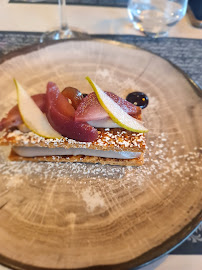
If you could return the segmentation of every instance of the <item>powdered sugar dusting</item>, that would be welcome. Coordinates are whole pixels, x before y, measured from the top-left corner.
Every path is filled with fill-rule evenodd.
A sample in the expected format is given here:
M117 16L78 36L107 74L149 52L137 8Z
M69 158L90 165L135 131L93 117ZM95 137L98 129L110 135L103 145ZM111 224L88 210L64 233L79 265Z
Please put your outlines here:
M58 184L71 184L76 181L78 185L79 184L89 184L95 181L112 180L116 180L120 179L124 176L125 172L125 168L120 166L110 166L108 165L104 166L97 164L76 163L44 162L12 162L6 159L9 152L9 147L1 147L2 150L0 156L0 172L1 178L8 188L12 186L15 186L27 181L40 185L52 182L58 182Z
M145 137L143 133L133 133L129 131L117 129L106 129L104 130L102 129L98 131L98 140L91 142L82 142L76 141L72 139L68 139L67 137L63 137L59 139L47 139L39 136L31 132L24 133L18 130L7 133L6 131L0 139L0 143L4 144L9 144L17 146L36 146L34 145L45 147L53 148L58 147L69 148L73 147L78 148L85 148L101 150L111 150L118 151L126 149L127 151L130 146L130 151L134 151L134 152L138 151L143 152L146 146Z
M100 192L96 192L92 187L88 187L82 191L81 194L82 198L86 204L87 208L87 209L89 212L93 212L97 207L101 208L105 207L105 202Z
M0 159L0 174L1 180L7 190L17 189L26 184L41 186L47 186L52 183L67 189L74 187L75 195L78 186L82 187L81 192L77 196L86 203L86 209L90 212L98 209L107 207L103 194L113 191L118 187L122 188L133 196L132 192L134 188L143 189L148 185L152 186L160 185L168 192L170 185L179 186L185 185L190 181L196 189L198 184L201 179L202 169L201 158L202 150L200 145L195 142L188 146L180 128L176 127L174 122L171 130L165 130L162 126L162 120L158 113L162 107L160 97L146 90L150 101L149 105L143 112L143 117L146 121L145 125L149 127L149 133L146 140L147 148L145 155L145 164L140 167L128 167L80 163L42 162L11 162L7 160L9 147L1 148ZM134 88L136 84L135 79L126 78L123 85L122 80L117 81L117 75L110 70L106 69L98 69L96 72L96 80L106 81L110 91L114 84L120 93L121 89ZM141 147L145 148L145 137L141 134L132 136L132 140L129 143L125 138L126 134L123 130L117 139L118 148L122 149L126 148ZM20 140L26 145L29 141L27 136L31 135L33 144L40 143L45 139L31 133L23 134L19 131L14 131L10 136L11 139L13 135ZM105 132L108 135L104 138L97 140L101 148L108 148L112 140L116 136L106 129ZM48 147L63 146L64 140L50 140L46 141ZM68 144L75 145L75 140L68 140ZM76 147L84 147L84 143L80 142ZM155 129L150 128L149 123L155 124ZM59 161L59 157L55 156L54 158ZM89 148L91 143L86 144ZM125 89L125 97L127 91ZM103 189L102 193L99 192Z
M180 144L180 141L174 141L171 145L168 135L161 133L158 138L158 141L148 140L148 148L145 155L145 165L137 168L135 167L126 167L95 164L77 163L60 163L42 162L38 163L30 162L11 162L6 159L6 155L8 154L8 148L4 147L0 157L1 162L0 167L0 172L2 181L5 181L7 188L21 184L25 181L29 181L37 183L41 183L45 184L51 181L58 181L58 183L69 184L75 181L86 185L91 185L92 183L105 181L112 184L115 181L126 184L128 189L129 188L134 185L140 186L145 184L149 181L159 180L165 187L169 185L170 181L174 182L178 178L181 183L188 181L191 179L197 184L200 178L202 172L201 159L202 148L195 147L192 151L187 151L186 146Z
M128 167L128 171L126 179L131 182L127 185L130 189L132 183L140 186L147 183L147 181L155 183L156 181L166 188L172 183L176 183L176 186L186 184L186 182L191 180L193 184L197 185L201 179L202 167L201 161L202 151L202 147L196 147L191 151L187 151L186 146L182 145L180 141L169 142L169 136L164 133L160 133L156 140L151 140L147 142L148 148L146 152L145 159L145 165L135 169L132 167Z
M201 154L202 150L200 146L196 146L192 149L182 142L180 133L174 133L174 135L168 132L159 132L160 128L160 121L158 126L156 126L154 132L150 129L147 140L147 149L145 155L145 164L140 167L128 167L104 165L97 164L49 162L44 163L24 162L11 162L7 160L9 150L5 147L6 151L2 151L0 157L1 161L0 168L1 177L4 182L7 189L15 188L28 181L37 185L46 185L51 182L57 182L57 185L63 184L70 185L79 185L84 187L84 191L83 195L86 199L91 194L89 190L85 191L86 187L92 186L100 184L111 189L118 185L124 187L124 189L130 190L135 186L142 187L149 184L155 184L157 180L159 186L160 182L165 189L172 183L176 185L182 185L191 180L196 186L199 181L202 170L201 159ZM116 141L120 148L125 147L140 147L145 146L145 137L141 134L133 134L130 144L124 137L128 134L123 130ZM8 136L12 139L13 135L18 141L22 140L24 145L28 144L31 135L33 145L45 140L43 138L31 133L24 134L19 131L14 131ZM150 103L144 115L148 121L159 109L159 99L149 94L150 98ZM106 137L104 140L98 139L98 143L102 148L107 147L111 141L110 138L114 138L115 135L105 128ZM58 140L46 140L47 146L57 147L63 145L65 138ZM68 144L75 144L75 140L68 140ZM80 142L76 147L83 147L84 143ZM59 157L55 156L54 158L59 161ZM158 119L156 115L156 123L158 123ZM102 73L107 76L107 72ZM89 148L91 143L87 143Z

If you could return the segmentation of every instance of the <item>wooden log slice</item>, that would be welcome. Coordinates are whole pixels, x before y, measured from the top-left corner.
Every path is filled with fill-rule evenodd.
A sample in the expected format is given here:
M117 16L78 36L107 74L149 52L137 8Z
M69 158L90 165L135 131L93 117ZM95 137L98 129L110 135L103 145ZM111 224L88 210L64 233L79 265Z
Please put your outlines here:
M202 127L202 101L199 96L200 90L190 82L182 72L165 60L148 52L134 47L95 40L90 41L69 41L55 44L41 48L35 47L8 57L0 64L0 117L4 115L9 108L16 103L16 94L12 78L15 77L31 94L45 92L47 81L56 82L61 90L67 86L74 86L84 93L88 93L92 91L85 77L89 76L106 91L112 91L125 98L132 91L143 91L149 96L149 105L143 112L143 119L149 130L147 141L148 148L145 157L145 164L140 168L80 163L60 163L8 162L7 157L10 149L1 146L0 159L0 262L19 269L33 269L37 268L54 269L102 268L109 269L125 269L143 264L168 251L190 233L201 220L202 198L202 169L201 165Z

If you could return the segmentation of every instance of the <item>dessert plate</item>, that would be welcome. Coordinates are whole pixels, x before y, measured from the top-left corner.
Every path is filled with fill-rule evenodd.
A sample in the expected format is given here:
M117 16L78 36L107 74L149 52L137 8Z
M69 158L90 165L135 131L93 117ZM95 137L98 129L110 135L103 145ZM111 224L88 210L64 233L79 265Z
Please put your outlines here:
M202 102L200 89L195 85L178 69L167 61L151 53L129 45L98 40L76 41L71 40L42 47L35 46L7 56L2 61L0 67L0 118L17 101L13 80L14 76L31 94L45 92L48 80L57 83L61 90L66 86L74 86L84 93L92 91L85 77L90 76L103 90L112 91L125 98L128 93L139 90L149 95L149 106L143 110L144 124L150 129L147 138L147 151L145 157L145 165L141 167L104 166L97 164L8 162L7 157L10 149L1 147L0 158L0 262L17 269L72 269L92 267L110 269L123 269L139 266L167 252L186 237L199 223L202 217L202 169L201 165L202 139Z

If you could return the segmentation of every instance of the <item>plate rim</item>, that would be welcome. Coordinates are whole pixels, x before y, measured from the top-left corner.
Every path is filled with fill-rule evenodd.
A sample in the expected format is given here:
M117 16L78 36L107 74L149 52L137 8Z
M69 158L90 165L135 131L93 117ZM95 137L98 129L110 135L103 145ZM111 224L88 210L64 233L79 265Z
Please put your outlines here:
M1 65L5 62L15 57L33 52L41 49L46 47L54 45L71 41L77 41L75 42L84 41L95 41L99 42L127 48L139 50L143 51L148 52L166 61L167 62L174 68L184 76L198 96L202 98L202 87L201 87L184 71L170 60L161 56L156 53L155 53L150 50L142 48L136 45L123 42L110 39L99 38L91 36L86 36L88 37L80 38L73 38L65 40L61 40L51 41L43 43L37 43L37 42L30 45L25 46L9 52L0 56L0 65Z
M110 265L98 265L86 267L78 268L85 270L89 269L94 269L119 270L131 268L140 269L150 264L171 252L185 241L197 228L202 222L202 208L199 212L188 224L175 234L170 237L162 243L139 256L134 259L124 262L116 264ZM50 46L66 42L73 41L79 42L80 41L95 41L132 49L145 51L150 53L164 60L170 64L174 68L184 76L184 77L191 86L195 93L198 97L202 98L202 88L185 72L175 64L168 59L161 56L149 50L140 47L135 45L109 39L99 38L91 36L78 39L74 38L66 40L51 41L44 43L35 43L12 51L0 57L0 65L9 60L18 56L27 54L44 48ZM0 254L0 265L14 269L19 270L43 270L49 268L35 266L19 262L7 257ZM70 268L57 268L57 270L67 270Z

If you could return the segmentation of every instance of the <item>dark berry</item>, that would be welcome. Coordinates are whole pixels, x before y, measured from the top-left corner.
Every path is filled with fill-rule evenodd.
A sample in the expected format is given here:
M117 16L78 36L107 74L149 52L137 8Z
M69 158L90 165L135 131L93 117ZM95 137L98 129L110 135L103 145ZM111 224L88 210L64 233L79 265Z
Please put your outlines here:
M141 92L133 92L129 94L128 95L126 98L126 100L133 104L142 108L142 109L146 108L149 102L149 100L146 94L145 94Z

